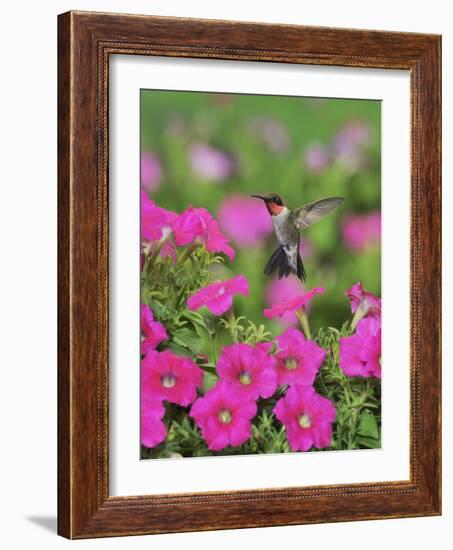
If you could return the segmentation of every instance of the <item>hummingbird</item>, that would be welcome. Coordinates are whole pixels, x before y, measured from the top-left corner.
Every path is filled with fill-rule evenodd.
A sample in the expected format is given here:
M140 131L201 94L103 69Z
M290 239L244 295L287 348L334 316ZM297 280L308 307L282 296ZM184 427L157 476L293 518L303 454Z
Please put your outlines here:
M264 269L265 274L270 275L278 268L278 278L287 277L293 272L303 283L306 279L306 275L299 249L300 243L300 231L308 228L334 210L343 203L344 197L329 197L308 203L299 208L292 210L285 206L282 199L278 194L271 193L267 195L251 195L263 200L272 220L274 232L279 245L269 259Z

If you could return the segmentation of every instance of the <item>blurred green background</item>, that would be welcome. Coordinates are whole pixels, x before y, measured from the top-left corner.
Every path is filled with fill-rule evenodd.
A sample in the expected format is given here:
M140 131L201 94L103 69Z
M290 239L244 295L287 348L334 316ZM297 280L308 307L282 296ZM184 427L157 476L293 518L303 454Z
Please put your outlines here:
M268 321L262 314L263 308L300 292L303 287L294 275L279 282L263 274L264 265L277 244L271 232L267 212L262 201L250 198L250 194L275 192L281 195L289 208L296 208L307 202L333 195L343 196L345 201L341 208L302 234L301 251L307 274L306 288L325 287L325 294L314 299L310 316L311 325L315 331L322 326L339 326L351 317L349 302L343 293L359 280L366 289L380 296L380 211L381 197L380 174L380 128L381 106L380 101L221 94L141 90L141 186L159 206L180 213L190 205L206 208L219 222L222 230L231 240L237 256L233 262L226 260L214 278L228 278L239 273L245 274L250 284L250 298L235 298L235 313L245 315L256 323L265 323L274 334L296 321L290 314L282 321Z

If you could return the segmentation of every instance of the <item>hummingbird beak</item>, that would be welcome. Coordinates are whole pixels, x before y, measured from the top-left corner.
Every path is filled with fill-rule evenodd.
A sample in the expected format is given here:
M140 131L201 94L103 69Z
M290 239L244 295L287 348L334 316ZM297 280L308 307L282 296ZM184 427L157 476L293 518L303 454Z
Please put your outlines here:
M261 200L266 200L266 197L258 194L254 194L252 195L251 196L251 197L256 198L263 199Z

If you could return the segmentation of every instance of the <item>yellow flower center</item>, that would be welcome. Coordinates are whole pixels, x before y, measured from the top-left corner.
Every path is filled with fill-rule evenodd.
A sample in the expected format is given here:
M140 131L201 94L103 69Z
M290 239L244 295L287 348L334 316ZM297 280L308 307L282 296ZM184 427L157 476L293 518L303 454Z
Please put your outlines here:
M296 359L291 357L289 357L284 360L284 365L287 370L294 370L298 367L298 363Z
M221 423L228 424L232 421L232 416L230 412L229 411L224 409L219 412L218 417Z
M176 377L170 374L162 377L162 385L166 388L170 388L174 387L176 383Z
M310 428L311 424L311 420L309 416L306 414L304 414L299 417L299 425L303 428Z
M252 379L249 373L245 372L242 372L239 376L239 381L244 385L249 385L252 381Z

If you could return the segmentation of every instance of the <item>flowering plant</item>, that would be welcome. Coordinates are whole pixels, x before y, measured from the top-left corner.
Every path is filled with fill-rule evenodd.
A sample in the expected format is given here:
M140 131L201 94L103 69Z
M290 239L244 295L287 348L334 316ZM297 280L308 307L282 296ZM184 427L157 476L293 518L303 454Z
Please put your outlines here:
M318 307L316 295L327 294L324 288L306 289L300 286L291 297L274 302L263 312L263 322L292 312L299 323L273 336L264 323L257 325L245 316L235 316L236 305L249 298L250 284L244 274L226 277L228 263L234 261L235 252L212 214L205 209L190 207L181 213L167 211L142 194L141 350L141 438L143 458L155 458L300 451L372 448L380 446L380 382L381 370L380 323L381 301L357 283L346 293L351 301L352 313L340 328L321 328L312 336L309 319L310 309Z

